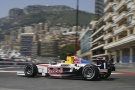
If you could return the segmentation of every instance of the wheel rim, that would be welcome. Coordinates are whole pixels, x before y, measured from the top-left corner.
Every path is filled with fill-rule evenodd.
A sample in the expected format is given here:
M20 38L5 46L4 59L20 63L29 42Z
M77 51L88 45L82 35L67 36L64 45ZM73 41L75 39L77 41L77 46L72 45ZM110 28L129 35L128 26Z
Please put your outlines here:
M92 78L93 77L94 77L95 72L96 71L91 68L86 68L84 71L84 77L88 79Z
M27 75L31 75L33 73L32 68L31 66L30 66L26 68L26 73Z

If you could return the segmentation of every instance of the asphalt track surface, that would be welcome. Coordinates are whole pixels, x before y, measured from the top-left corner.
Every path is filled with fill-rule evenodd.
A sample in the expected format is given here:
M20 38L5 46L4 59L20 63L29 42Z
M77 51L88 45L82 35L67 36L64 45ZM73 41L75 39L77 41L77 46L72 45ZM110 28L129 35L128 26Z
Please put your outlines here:
M80 78L64 79L50 79L43 77L38 77L40 76L33 78L29 78L15 75L17 71L21 71L24 69L22 68L15 68L9 67L7 68L0 68L0 90L115 90L135 90L135 73L133 72L113 72L113 74L107 79L100 79L96 81L86 81Z

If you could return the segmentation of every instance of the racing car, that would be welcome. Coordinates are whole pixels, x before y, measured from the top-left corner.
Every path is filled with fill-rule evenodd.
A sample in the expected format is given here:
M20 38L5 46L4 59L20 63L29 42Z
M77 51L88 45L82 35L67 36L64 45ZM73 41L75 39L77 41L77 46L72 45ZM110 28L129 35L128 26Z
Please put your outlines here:
M113 69L114 65L108 61L106 60L96 60L92 61L92 62L81 58L77 56L67 56L66 60L64 61L66 62L61 62L59 63L55 62L46 64L42 63L38 64L30 63L25 66L24 71L24 76L29 77L36 77L38 75L44 76L48 78L49 76L49 78L56 77L62 77L60 78L69 77L81 77L85 79L86 80L97 80L99 78L108 78L111 74L111 72L115 70ZM20 75L19 71L17 74L18 75Z

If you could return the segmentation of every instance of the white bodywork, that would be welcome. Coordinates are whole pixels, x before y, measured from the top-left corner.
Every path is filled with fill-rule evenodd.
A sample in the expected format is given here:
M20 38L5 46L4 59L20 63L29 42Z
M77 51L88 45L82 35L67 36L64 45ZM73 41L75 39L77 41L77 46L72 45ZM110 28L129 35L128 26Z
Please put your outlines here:
M50 73L48 69L51 68L56 68L60 70L64 68L70 68L70 71L67 72L73 72L73 69L79 70L78 69L85 66L87 64L67 64L63 63L59 63L54 65L48 64L41 64L37 65L38 71L39 74L40 72L43 76L47 75L45 74L48 73L52 76L56 75L60 75L63 71L60 71L56 70L59 72L55 72L55 74L53 71L53 74L50 70ZM68 75L70 74L65 74ZM63 75L64 75L64 74L63 73Z

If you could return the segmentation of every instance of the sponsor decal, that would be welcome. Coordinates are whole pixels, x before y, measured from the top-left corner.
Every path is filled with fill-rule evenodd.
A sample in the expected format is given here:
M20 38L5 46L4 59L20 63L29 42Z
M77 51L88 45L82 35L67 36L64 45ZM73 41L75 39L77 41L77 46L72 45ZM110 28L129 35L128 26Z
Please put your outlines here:
M53 73L58 74L63 72L63 68L48 68L48 71L49 73Z

